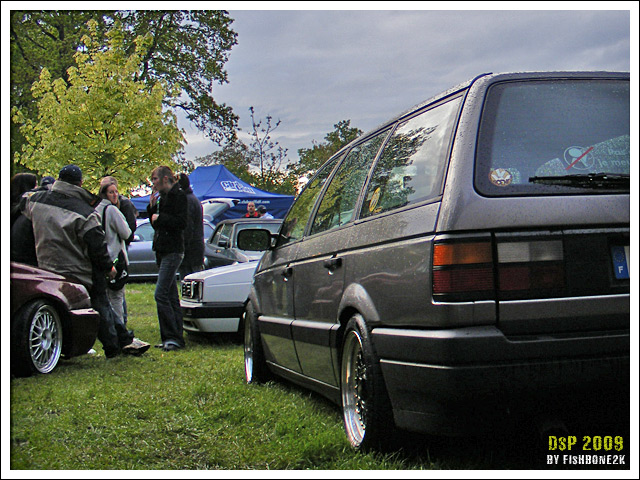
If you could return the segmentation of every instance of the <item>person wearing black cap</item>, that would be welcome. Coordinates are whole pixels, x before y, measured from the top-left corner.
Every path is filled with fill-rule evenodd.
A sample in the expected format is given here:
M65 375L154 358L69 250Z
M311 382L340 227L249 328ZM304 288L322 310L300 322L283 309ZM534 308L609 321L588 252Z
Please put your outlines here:
M148 348L139 348L134 342L133 332L127 331L121 320L115 315L106 295L106 275L115 276L115 269L107 250L104 233L98 216L94 208L99 198L82 188L82 171L77 165L66 165L60 172L58 180L54 182L50 190L43 190L35 193L28 198L24 211L25 216L31 220L35 237L37 261L40 268L52 271L83 284L89 292L93 308L99 312L101 317L98 335L108 358L124 353L140 354Z
M44 176L41 181L40 186L41 187L43 187L50 188L50 187L55 181L54 177L50 176Z

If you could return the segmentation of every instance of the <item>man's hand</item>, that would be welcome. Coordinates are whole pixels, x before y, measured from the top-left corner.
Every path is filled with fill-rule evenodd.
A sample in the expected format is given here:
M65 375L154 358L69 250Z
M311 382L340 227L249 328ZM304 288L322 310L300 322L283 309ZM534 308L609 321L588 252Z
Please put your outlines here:
M109 279L111 280L115 279L117 274L117 270L116 270L115 266L112 266L112 268L110 272L108 274Z
M151 207L155 206L155 204L156 204L160 194L154 189L151 195L150 196L150 203Z
M153 214L151 218L151 222L153 225L159 216L159 214Z

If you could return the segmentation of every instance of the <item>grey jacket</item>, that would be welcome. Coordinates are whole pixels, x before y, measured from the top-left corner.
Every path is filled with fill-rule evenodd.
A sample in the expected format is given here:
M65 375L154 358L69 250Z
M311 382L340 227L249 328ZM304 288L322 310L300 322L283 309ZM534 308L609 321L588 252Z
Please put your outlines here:
M125 217L118 207L114 205L107 199L103 199L95 209L98 214L101 224L104 224L105 237L110 258L115 261L120 251L124 251L128 263L127 251L125 242L131 235L131 230ZM103 212L105 212L106 217L103 222Z
M111 269L113 264L108 252L99 216L93 208L99 198L82 188L57 179L50 190L35 193L29 197L24 212L25 216L32 221L36 246L36 253L39 267L58 273L80 282L89 288L92 284L92 273L94 268L99 273L108 273Z

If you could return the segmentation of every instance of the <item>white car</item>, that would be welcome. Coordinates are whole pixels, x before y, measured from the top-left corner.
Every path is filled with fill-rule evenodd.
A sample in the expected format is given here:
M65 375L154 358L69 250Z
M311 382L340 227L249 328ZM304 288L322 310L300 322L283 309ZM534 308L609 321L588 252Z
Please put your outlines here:
M251 287L253 276L259 261L255 260L215 268L194 273L185 277L181 283L182 297L180 302L183 314L183 329L189 332L202 333L219 333L228 332L233 333L241 331L241 320Z

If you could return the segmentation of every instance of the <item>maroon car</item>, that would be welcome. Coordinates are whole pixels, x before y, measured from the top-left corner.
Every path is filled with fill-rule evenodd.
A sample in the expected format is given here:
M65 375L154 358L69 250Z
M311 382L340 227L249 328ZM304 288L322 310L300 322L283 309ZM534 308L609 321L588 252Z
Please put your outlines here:
M11 262L10 288L11 316L11 372L18 376L28 376L35 373L50 373L56 366L61 356L68 358L87 353L94 343L98 333L99 315L91 306L89 295L85 287L58 274L28 265Z

